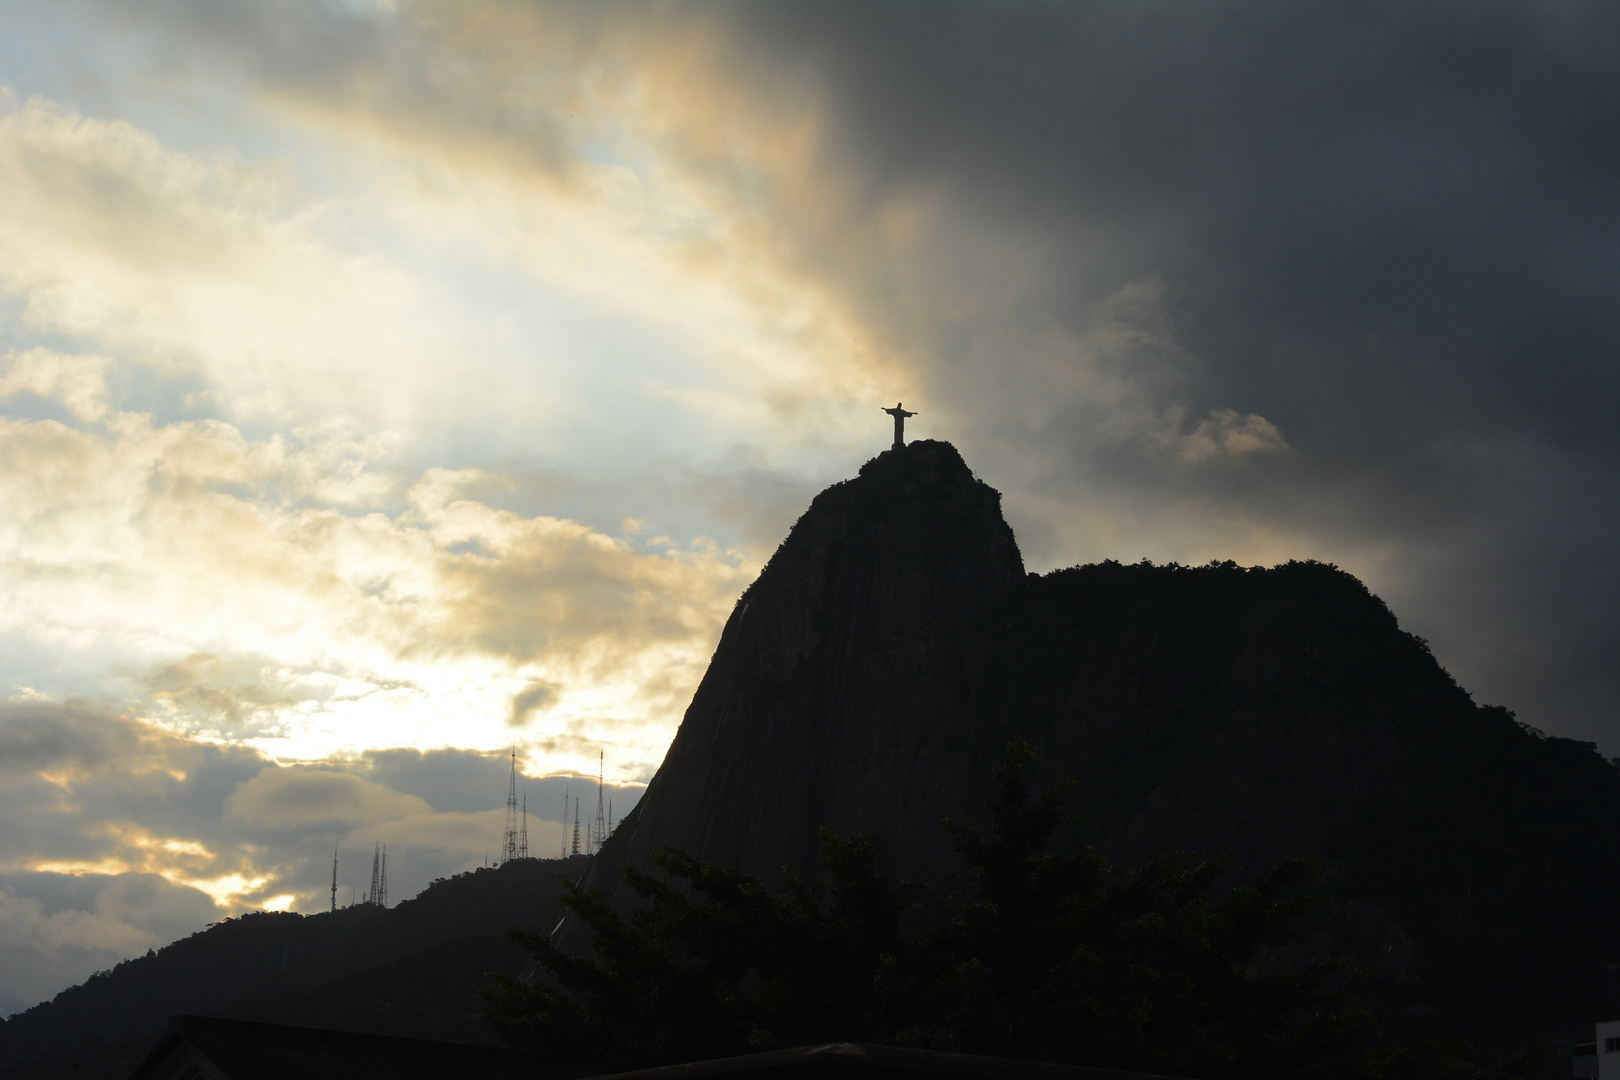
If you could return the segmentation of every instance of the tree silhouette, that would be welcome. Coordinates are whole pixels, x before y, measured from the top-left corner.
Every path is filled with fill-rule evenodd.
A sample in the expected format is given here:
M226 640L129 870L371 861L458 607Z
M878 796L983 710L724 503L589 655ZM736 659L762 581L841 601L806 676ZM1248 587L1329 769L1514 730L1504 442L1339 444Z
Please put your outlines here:
M559 903L594 931L593 956L567 956L546 935L512 931L547 976L532 984L493 974L481 994L485 1013L507 1043L596 1068L634 1068L831 1041L862 1041L1211 1078L1459 1078L1479 1075L1458 1044L1376 1049L1377 1023L1353 994L1354 972L1343 960L1322 956L1293 971L1261 974L1253 964L1263 951L1292 941L1300 922L1327 903L1311 889L1323 868L1310 859L1291 859L1236 885L1236 860L1176 852L1132 871L1113 867L1092 846L1067 854L1046 850L1070 819L1062 808L1072 784L1033 794L1023 774L1036 753L1028 744L1012 744L997 774L988 832L947 821L944 826L973 879L972 890L950 897L949 915L923 934L908 937L905 918L926 889L879 874L874 839L821 832L821 878L809 883L789 874L783 891L773 894L756 878L670 849L656 853L657 875L625 866L625 881L644 903L626 917L600 893L563 881ZM1491 1070L1496 1078L1522 1075L1529 1056Z

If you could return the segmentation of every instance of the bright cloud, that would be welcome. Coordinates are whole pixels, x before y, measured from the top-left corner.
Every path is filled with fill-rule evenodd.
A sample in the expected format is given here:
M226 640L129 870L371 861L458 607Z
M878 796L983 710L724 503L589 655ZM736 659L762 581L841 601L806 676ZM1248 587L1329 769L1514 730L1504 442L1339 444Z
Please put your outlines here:
M225 738L246 738L283 756L310 758L382 745L500 746L510 739L513 702L542 685L553 688L535 734L554 738L611 715L620 739L642 729L616 750L616 768L644 775L655 765L673 722L669 698L691 693L729 605L753 572L740 555L705 546L651 550L559 518L521 516L460 495L481 474L432 470L399 492L361 456L332 460L330 447L277 436L255 443L220 421L157 423L143 414L113 413L98 427L80 430L53 420L0 419L0 508L4 517L0 632L72 652L102 652L123 662L97 690L114 693L121 682L148 701L152 717ZM391 514L368 507L395 493L404 507ZM547 761L554 768L587 767L588 761L563 755Z

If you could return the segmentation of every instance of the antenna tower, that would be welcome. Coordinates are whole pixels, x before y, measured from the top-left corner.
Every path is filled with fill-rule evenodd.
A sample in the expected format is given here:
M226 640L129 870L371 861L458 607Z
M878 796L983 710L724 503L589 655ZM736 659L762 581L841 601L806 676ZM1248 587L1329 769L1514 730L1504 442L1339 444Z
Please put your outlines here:
M559 853L559 858L566 858L568 854L567 819L570 798L567 790L565 787L565 812L562 819L563 827L561 835Z
M574 800L574 817L571 854L576 855L580 854L579 810L579 801L577 797Z
M522 823L518 851L518 858L523 859L529 859L529 853L526 804L526 791L523 796Z
M509 782L509 794L507 802L506 823L500 862L503 863L518 858L518 803L516 777L515 744L511 751L511 772Z
M599 768L598 801L595 819L591 826L590 849L593 853L599 851L607 836L607 830L604 809L604 794L605 752L599 750Z
M378 904L381 891L381 846L379 838L374 849L374 858L371 877L370 889L366 897L366 904Z
M335 913L337 909L336 902L336 898L338 886L338 848L336 842L334 846L333 869L331 891L331 911Z
M376 903L385 909L388 905L388 888L386 866L386 846L382 846L381 858L380 884Z
M609 799L607 809L607 835L611 836L614 828L613 821L613 808L611 799Z

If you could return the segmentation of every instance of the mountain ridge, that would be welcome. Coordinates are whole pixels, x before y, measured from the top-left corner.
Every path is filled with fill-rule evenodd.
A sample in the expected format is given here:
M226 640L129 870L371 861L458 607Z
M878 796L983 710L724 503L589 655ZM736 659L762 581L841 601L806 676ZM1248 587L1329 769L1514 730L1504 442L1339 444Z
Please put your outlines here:
M1595 899L1619 883L1620 773L1588 744L1538 735L1501 708L1478 705L1359 580L1332 565L1296 561L1269 568L1104 563L1027 575L996 495L947 443L919 442L877 456L858 475L819 494L735 608L661 769L585 877L623 902L618 865L649 866L653 850L666 845L764 877L813 870L816 826L877 834L888 871L950 888L961 880L939 822L946 817L982 825L991 767L1007 741L1031 741L1044 752L1034 777L1079 782L1070 807L1084 818L1058 840L1067 847L1094 842L1114 861L1132 865L1177 849L1235 852L1251 873L1289 854L1314 854L1330 863L1325 887L1340 906L1294 951L1350 953L1370 975L1367 993L1396 1035L1466 1035L1491 1048L1571 1036L1620 1003L1609 971L1620 955L1615 925ZM561 943L584 949L578 926L566 926Z
M589 859L577 856L566 859L525 859L440 879L411 899L387 909L364 904L308 915L286 912L256 912L229 919L95 976L0 1023L0 1078L22 1080L61 1075L120 1078L160 1039L170 1015L185 1013L457 1041L493 1043L495 1037L477 1010L476 992L488 970L520 971L527 956L504 937L510 927L547 931L555 923L554 886L559 875L577 880Z

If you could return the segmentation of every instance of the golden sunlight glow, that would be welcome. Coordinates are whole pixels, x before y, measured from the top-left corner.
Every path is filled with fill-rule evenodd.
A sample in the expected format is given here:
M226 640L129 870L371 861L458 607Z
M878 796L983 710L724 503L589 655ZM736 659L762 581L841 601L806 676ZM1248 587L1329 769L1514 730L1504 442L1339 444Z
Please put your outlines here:
M266 876L247 876L240 874L229 874L214 878L189 879L185 878L169 878L176 883L187 885L209 895L220 907L229 909L237 905L240 900L262 890L269 880Z
M116 875L136 871L137 867L122 859L115 856L108 856L95 860L71 860L49 859L33 860L20 865L21 869L41 873L60 874L77 876L89 874L108 875Z

